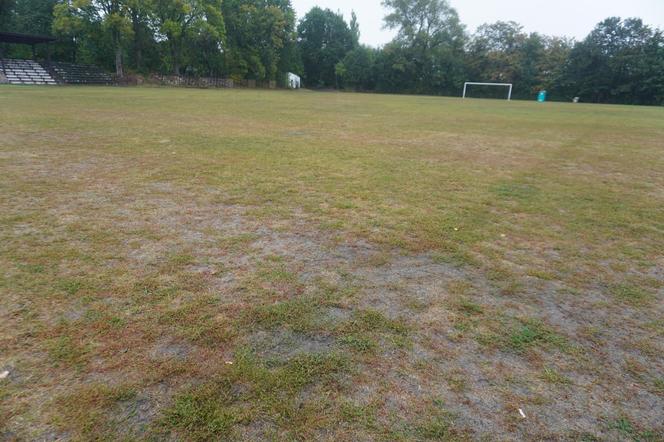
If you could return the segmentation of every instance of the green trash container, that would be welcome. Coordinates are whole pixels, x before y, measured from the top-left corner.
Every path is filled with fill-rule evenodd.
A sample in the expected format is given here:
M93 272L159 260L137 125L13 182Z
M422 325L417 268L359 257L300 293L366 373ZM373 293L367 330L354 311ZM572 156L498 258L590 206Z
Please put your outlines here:
M547 91L545 90L543 90L539 92L537 100L538 102L543 103L546 101L547 97Z

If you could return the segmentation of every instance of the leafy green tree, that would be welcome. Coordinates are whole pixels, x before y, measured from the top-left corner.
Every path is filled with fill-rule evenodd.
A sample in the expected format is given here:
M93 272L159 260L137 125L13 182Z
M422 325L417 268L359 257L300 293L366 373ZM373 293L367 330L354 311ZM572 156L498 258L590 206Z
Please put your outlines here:
M72 1L66 1L56 7L54 29L59 33L73 33L75 27L79 30L86 28L84 24L99 24L103 30L109 33L114 54L116 75L121 78L124 74L123 55L124 47L131 37L132 33L131 23L128 17L128 9L127 0L76 0Z
M2 30L28 34L43 35L50 35L53 21L53 9L57 0L0 0L0 29ZM31 52L29 48L12 45L7 47L8 56L16 57L31 57ZM36 49L44 57L47 47L40 46Z
M225 22L221 8L220 1L213 1L206 4L203 19L196 24L187 35L184 43L186 50L183 59L191 73L197 75L204 75L219 76L223 70L223 52L227 46L226 43L226 31Z
M283 12L285 20L284 21L283 37L280 42L279 57L278 56L277 72L282 84L287 84L287 72L295 72L302 73L302 65L300 55L297 49L296 13L292 7L290 0L273 0L274 6L276 6Z
M96 0L91 3L96 6L97 13L100 21L110 34L115 54L115 60L116 74L119 78L124 76L123 54L124 46L131 37L133 32L128 14L128 6L126 0Z
M357 90L371 90L375 87L374 76L374 50L366 46L359 46L349 52L338 65L337 75L340 79L344 87L348 87Z
M292 72L297 74L302 77L304 74L304 69L301 56L297 42L297 34L295 26L295 14L293 14L293 27L291 32L289 32L286 40L280 54L278 71L280 76L279 80L281 85L284 86L287 84L287 73Z
M183 59L184 51L190 41L195 40L205 40L208 44L212 44L220 53L225 35L225 27L221 9L221 0L155 0L155 15L158 34L166 40L169 49L170 61L173 74L180 76Z
M224 0L223 9L226 20L228 49L226 53L226 61L228 70L233 78L248 78L260 80L275 80L289 67L289 63L282 63L282 57L292 57L293 47L295 40L295 14L289 0L272 0L268 1L254 0Z
M89 22L85 16L89 14L82 14L72 0L67 0L55 5L53 12L54 16L52 27L53 33L61 39L66 41L66 43L71 49L71 62L77 62L78 58L78 52L80 40L84 38L88 34Z
M546 56L546 45L545 38L541 35L537 33L530 33L524 40L518 51L518 63L515 81L519 86L517 93L521 93L526 98L536 96L537 92L543 88L540 79L540 68Z
M463 77L463 63L464 47L466 39L464 27L461 23L457 13L446 0L384 0L382 4L391 11L384 19L387 28L399 30L390 50L391 56L396 56L402 60L394 66L398 72L391 76L393 82L397 76L402 76L401 89L421 93L444 93L458 86Z
M15 0L0 0L0 28L10 30L14 17Z
M532 98L540 89L552 90L560 77L562 69L572 44L569 40L544 36L537 33L526 34L517 22L498 22L480 26L468 45L467 58L467 71L470 78L477 81L509 82L514 84L514 98Z
M537 76L537 84L536 88L540 90L546 90L550 92L550 97L559 99L564 98L564 94L560 87L560 85L566 63L574 43L572 39L568 38L553 37L543 36L544 48L544 54L538 63Z
M469 72L474 81L503 82L509 82L516 83L524 59L523 54L528 37L522 30L522 26L514 22L499 22L481 25L473 36L469 46L468 56L469 62ZM530 52L539 57L539 41L531 41ZM534 64L535 60L529 61Z
M307 13L298 26L298 43L303 63L305 83L314 86L332 87L337 85L336 66L354 46L355 40L352 32L342 15L335 13L328 9L324 10L318 7L314 7Z
M50 35L53 19L53 10L58 1L54 0L15 0L15 5L14 12L15 18L13 26L15 32L40 35Z
M662 39L661 32L655 32L638 19L630 19L622 20L616 17L611 17L598 24L586 39L576 45L571 52L567 62L562 87L571 95L577 95L586 101L614 103L655 104L662 93L661 84L662 48Z
M355 47L359 46L359 42L361 34L360 27L356 13L353 10L351 13L351 20L349 25L352 37L353 42L353 46Z
M412 92L413 83L414 67L411 59L407 56L406 49L400 44L393 41L385 46L376 53L374 64L374 80L376 84L376 90L382 92L396 93L403 92Z
M641 78L637 83L635 88L638 95L640 104L664 105L664 32L657 30L648 41L644 48L644 55L640 61Z
M130 46L131 59L136 70L141 71L144 69L144 63L145 53L155 46L154 34L150 28L155 5L153 0L127 0L128 16L131 22L132 34L132 40Z

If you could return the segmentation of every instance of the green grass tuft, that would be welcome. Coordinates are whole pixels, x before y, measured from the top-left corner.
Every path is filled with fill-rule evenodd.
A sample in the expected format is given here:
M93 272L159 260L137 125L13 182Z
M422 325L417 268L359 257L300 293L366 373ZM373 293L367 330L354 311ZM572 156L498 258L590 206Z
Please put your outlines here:
M62 363L71 366L79 366L85 362L87 353L87 349L69 336L64 335L47 341L46 345L50 356L56 363Z
M348 347L357 352L362 353L373 353L378 345L376 341L368 337L357 334L349 334L342 337L338 340L340 344Z
M235 363L217 379L185 392L177 396L172 406L165 412L163 422L168 427L191 440L230 439L236 425L249 423L256 419L266 418L276 422L286 423L305 418L301 415L306 411L297 403L296 399L304 389L313 386L326 386L331 389L338 375L348 372L351 362L344 356L338 353L298 355L275 367L267 365L248 350L237 351ZM289 422L280 422L285 419Z
M541 376L544 381L551 384L561 384L563 385L572 383L569 378L561 374L554 369L549 367L545 367L542 372Z
M178 431L189 440L204 441L215 439L230 439L232 428L239 419L230 406L233 400L229 385L207 384L192 391L181 395L176 398L172 406L165 414L164 421L165 425Z
M567 340L562 336L557 334L544 325L541 321L535 320L525 320L507 337L507 344L513 351L522 352L532 347L551 346L556 348L563 349L567 347Z
M484 315L484 308L480 305L469 300L463 297L458 303L457 307L460 312L466 315L471 316Z
M285 327L300 333L308 333L316 331L320 325L322 306L319 300L315 298L300 298L282 302L280 302L270 305L253 308L244 315L244 323L251 324L267 329L275 329L281 327Z
M611 294L617 299L633 306L642 306L648 303L653 298L652 295L639 287L627 284L618 284L611 287Z
M76 279L66 278L57 282L56 287L60 290L71 296L78 294L82 289L84 285L82 281Z

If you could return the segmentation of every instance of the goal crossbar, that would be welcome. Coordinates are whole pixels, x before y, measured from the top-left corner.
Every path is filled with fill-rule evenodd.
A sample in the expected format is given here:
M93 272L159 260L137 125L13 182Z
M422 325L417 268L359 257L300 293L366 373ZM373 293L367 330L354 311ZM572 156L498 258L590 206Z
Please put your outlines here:
M467 88L469 85L486 86L490 86L507 87L509 88L508 97L508 101L511 101L512 92L513 86L513 84L509 83L496 83L476 82L465 82L464 84L463 95L464 100L466 98Z

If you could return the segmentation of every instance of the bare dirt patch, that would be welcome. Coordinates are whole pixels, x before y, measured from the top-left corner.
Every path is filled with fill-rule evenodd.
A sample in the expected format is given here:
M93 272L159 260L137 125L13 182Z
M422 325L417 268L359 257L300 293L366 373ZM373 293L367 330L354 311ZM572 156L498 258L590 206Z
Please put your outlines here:
M561 284L530 284L517 296L504 296L479 269L440 262L429 255L412 255L314 229L295 214L288 231L248 217L247 208L211 203L218 195L185 192L163 182L142 188L139 198L125 199L126 189L118 188L104 194L88 191L52 203L52 214L63 226L70 222L64 215L94 203L99 211L88 222L126 235L114 246L113 265L138 277L156 278L156 285L176 282L185 292L162 306L175 312L195 301L197 292L207 292L237 307L248 300L285 302L326 287L353 286L353 294L326 308L331 329L349 321L355 311L375 310L390 319L406 321L410 341L391 348L389 344L357 368L356 378L342 394L359 403L373 404L377 422L395 429L394 415L415 423L431 404L442 404L454 431L480 438L500 434L509 439L590 436L608 438L617 435L610 424L626 416L634 426L661 432L662 396L649 391L648 384L663 369L661 355L640 356L625 340L643 334L640 312L612 307L601 294L561 295ZM340 348L339 336L307 334L291 331L286 324L270 329L260 329L241 339L261 360L284 363L300 355L325 354ZM136 437L146 433L157 420L166 401L152 398L154 387L139 387L137 396L108 409L117 425ZM512 318L535 318L562 335L576 350L546 352L537 342L523 350L510 348L510 335L519 331ZM184 361L204 357L186 334L169 335L168 326L159 339L145 347L151 361ZM248 276L254 277L267 264L268 272L261 286L265 300L243 288ZM86 310L79 307L63 313L64 321L85 322ZM566 381L552 385L542 378L547 369L557 372ZM626 375L623 365L629 361L644 368L638 374ZM585 328L601 328L601 334L589 340L579 332ZM27 431L16 418L8 420L9 431ZM103 353L97 356L97 371L114 357ZM67 389L73 389L83 378L67 376ZM211 304L209 316L227 315ZM153 231L155 236L133 236L131 232ZM126 377L124 368L106 375ZM242 430L247 438L258 430ZM206 312L196 311L196 321ZM29 405L30 392L23 392ZM222 363L219 354L212 358ZM588 318L589 308L596 312ZM519 408L528 416L521 418Z

